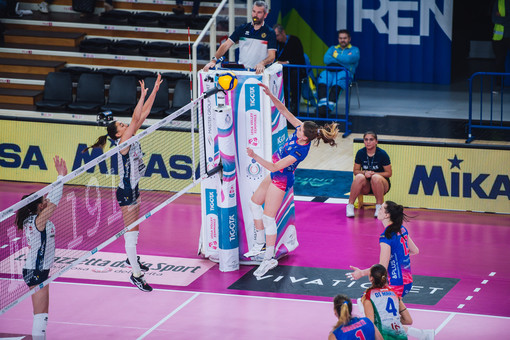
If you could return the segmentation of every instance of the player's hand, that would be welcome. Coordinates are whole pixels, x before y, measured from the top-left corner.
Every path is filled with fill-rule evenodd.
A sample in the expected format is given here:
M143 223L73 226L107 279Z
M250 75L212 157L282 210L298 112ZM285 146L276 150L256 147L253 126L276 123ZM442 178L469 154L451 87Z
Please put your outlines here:
M57 171L58 175L64 176L67 175L68 172L65 160L57 155L53 158L55 166L55 167Z
M264 64L260 63L258 63L255 68L256 72L256 74L260 74L263 73L263 72L265 68Z
M209 69L214 67L216 66L216 62L210 61L212 62L210 62L204 66L203 71L207 72L208 70L209 72Z
M157 78L155 82L153 92L157 92L158 91L160 86L163 81L160 73L158 73L157 76Z
M362 276L362 272L358 267L350 266L351 269L355 271L348 273L345 275L352 280L357 280L361 278Z
M269 89L268 86L262 83L258 83L258 84L263 90L263 91L266 95L270 95L271 94Z
M247 155L252 158L254 158L255 154L255 153L252 148L247 147Z
M146 95L148 90L147 89L145 86L145 84L143 80L141 80L139 81L141 92L141 98L145 98Z

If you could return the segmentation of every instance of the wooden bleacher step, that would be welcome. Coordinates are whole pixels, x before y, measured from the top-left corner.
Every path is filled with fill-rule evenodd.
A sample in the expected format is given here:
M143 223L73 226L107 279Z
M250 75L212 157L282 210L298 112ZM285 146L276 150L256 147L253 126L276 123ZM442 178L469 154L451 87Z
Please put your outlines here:
M68 32L39 30L11 29L4 32L5 39L5 43L28 44L56 46L75 47L79 46L80 41L83 40L86 34L78 32Z
M67 62L63 61L42 60L34 59L26 59L0 58L0 69L5 70L9 70L10 73L20 73L41 74L45 75L50 72L54 72L59 70L65 66Z
M4 72L0 72L0 88L13 88L29 90L44 90L44 83L46 76L41 74L12 73Z
M0 88L0 103L5 104L16 104L31 105L35 105L35 102L42 100L43 95L43 91L33 90L16 89L4 88Z

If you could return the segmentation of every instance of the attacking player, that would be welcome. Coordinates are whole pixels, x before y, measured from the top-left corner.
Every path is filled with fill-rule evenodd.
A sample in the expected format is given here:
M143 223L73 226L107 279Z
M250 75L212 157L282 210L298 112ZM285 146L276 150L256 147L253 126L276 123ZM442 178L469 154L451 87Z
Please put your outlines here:
M248 257L253 257L263 253L264 242L266 246L264 258L258 269L253 274L260 277L279 264L274 258L277 233L277 227L275 218L285 194L294 185L294 172L298 165L307 155L312 141L317 139L317 146L321 139L332 146L336 145L335 139L338 134L337 123L328 124L322 127L311 121L302 122L293 115L278 98L274 96L266 85L260 83L259 86L263 88L264 93L268 95L278 110L296 129L292 136L288 138L284 145L273 154L272 161L267 161L255 153L251 148L247 148L247 154L265 168L271 172L261 183L251 198L250 205L254 220L256 232L256 238L255 243L251 250L244 255Z

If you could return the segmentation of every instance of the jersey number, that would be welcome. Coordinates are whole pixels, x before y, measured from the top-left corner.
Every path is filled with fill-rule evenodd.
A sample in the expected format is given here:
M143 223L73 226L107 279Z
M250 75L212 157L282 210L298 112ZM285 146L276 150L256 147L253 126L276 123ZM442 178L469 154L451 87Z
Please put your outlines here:
M397 309L393 301L393 299L389 298L388 298L386 307L386 311L391 314L393 314L395 317L397 314Z
M404 249L404 254L407 256L409 254L409 250L407 244L407 236L402 236L400 239L400 241Z
M365 340L366 339L362 330L360 329L361 330L357 330L355 334L356 338L361 340Z

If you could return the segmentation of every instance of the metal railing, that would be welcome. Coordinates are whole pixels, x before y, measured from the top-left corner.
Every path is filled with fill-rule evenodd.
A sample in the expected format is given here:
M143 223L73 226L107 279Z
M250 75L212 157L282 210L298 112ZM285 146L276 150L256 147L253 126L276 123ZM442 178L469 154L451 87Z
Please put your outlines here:
M510 79L510 73L478 72L472 75L469 79L469 109L468 132L468 138L465 143L469 143L475 139L471 129L510 130L510 124L504 125L504 104L506 99L504 91L504 81ZM474 101L476 99L473 95L473 89L475 85L479 87L479 110L476 118L473 117ZM507 124L510 120L510 114L507 112ZM486 83L484 80L487 80L487 87L485 87ZM475 83L476 79L480 82Z
M288 76L284 85L284 90L286 92L286 98L291 98L288 92L292 88L290 83L291 79L290 74L293 70L301 74L306 73L305 81L304 85L298 78L297 90L299 101L297 107L297 112L292 112L300 119L328 122L332 121L345 124L345 131L342 137L346 137L352 132L351 127L352 123L349 120L350 96L350 88L351 80L347 69L339 66L318 66L306 65L284 64L283 67L288 69ZM335 71L345 71L346 75L346 89L340 92L337 96L335 108L331 112L329 109L325 115L319 115L319 98L317 97L318 83L317 81L319 73L324 70ZM302 96L305 89L312 98L305 98L305 109L300 105ZM311 77L316 88L314 93L309 87L309 76ZM344 99L345 107L338 105L343 95ZM327 98L329 98L330 87L327 87ZM341 93L345 91L345 96ZM327 76L330 76L328 72Z
M198 81L197 75L198 71L197 64L197 53L198 45L201 43L207 33L209 36L209 48L211 57L216 51L216 19L219 15L228 0L223 0L218 6L211 18L204 28L201 33L192 46L192 81L193 85L192 92L192 99L196 99L198 97L197 88ZM231 23L235 22L234 4L234 0L230 0L229 3L229 30Z

